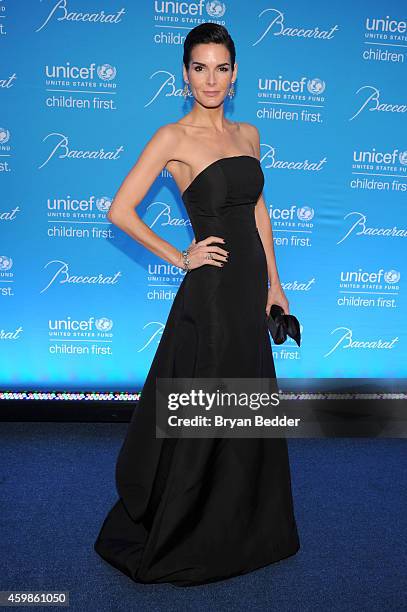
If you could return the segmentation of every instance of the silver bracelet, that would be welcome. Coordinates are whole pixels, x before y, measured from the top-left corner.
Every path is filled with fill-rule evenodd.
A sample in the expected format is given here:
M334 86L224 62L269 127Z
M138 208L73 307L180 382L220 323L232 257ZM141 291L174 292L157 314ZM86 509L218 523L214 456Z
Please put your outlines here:
M190 266L189 251L190 247L188 247L188 248L182 251L183 263L183 270L184 268L187 272L191 270L190 269L189 264Z

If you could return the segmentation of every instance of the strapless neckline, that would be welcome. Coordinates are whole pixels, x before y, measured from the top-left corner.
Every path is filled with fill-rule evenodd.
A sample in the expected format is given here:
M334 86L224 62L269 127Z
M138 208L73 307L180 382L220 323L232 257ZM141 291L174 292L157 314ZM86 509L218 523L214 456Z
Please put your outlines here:
M222 161L243 158L249 158L254 160L260 163L259 159L251 155L239 155L235 156L230 156L219 158L215 160L208 165L195 176L187 187L182 193L181 198L183 199L186 193L191 189L193 185L197 180L200 177L208 170L216 164Z

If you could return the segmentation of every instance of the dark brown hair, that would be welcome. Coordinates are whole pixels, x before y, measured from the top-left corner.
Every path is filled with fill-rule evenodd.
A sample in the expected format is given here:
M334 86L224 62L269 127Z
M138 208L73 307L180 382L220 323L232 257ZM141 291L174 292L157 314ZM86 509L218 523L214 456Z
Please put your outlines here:
M212 23L202 23L189 31L184 42L183 62L187 70L188 70L191 57L191 52L194 46L198 44L213 43L222 44L226 46L229 51L231 60L231 69L233 70L235 62L236 53L234 43L228 31L224 26Z

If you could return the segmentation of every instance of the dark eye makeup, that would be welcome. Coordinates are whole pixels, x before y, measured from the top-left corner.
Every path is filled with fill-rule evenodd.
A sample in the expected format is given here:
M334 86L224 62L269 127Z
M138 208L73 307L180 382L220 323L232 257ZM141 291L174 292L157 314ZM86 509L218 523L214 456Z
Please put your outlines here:
M225 66L222 66L218 68L222 71L229 71L229 67ZM204 68L201 66L195 66L194 69L196 71L201 71L200 69Z

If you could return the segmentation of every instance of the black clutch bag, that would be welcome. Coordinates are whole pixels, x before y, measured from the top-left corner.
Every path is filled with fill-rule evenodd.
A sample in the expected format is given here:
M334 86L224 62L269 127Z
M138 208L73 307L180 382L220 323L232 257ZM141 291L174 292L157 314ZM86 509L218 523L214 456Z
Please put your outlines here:
M288 314L290 315L284 314L283 308L276 304L272 304L269 315L267 318L267 324L275 344L279 345L284 343L287 339L287 335L294 339L298 346L300 346L301 338L299 321L294 315Z

